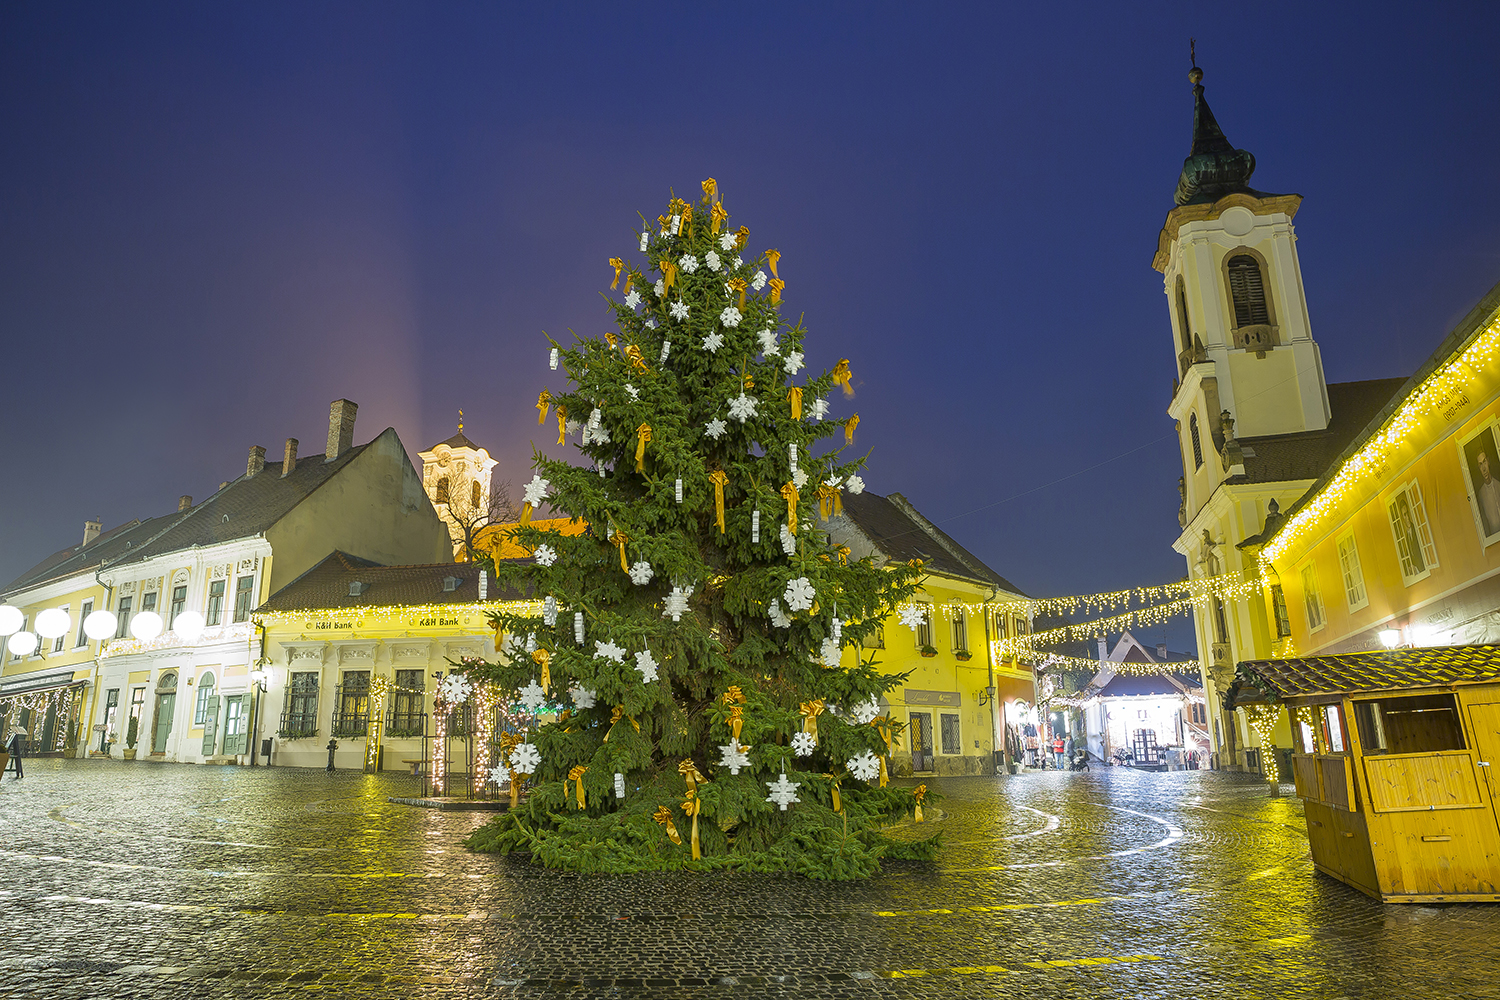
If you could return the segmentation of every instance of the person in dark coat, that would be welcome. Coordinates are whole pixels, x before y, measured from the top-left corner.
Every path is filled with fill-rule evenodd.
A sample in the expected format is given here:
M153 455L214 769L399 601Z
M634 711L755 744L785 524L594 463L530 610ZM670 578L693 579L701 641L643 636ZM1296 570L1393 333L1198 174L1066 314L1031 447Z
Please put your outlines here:
M22 763L23 749L23 733L19 730L15 730L4 746L14 764L17 780L21 779L24 775Z

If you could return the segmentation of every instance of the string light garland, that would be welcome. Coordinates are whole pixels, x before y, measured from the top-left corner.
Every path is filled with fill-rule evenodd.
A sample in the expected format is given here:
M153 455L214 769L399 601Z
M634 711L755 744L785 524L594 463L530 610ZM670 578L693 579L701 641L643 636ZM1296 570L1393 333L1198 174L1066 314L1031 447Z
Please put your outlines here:
M1201 671L1201 661L1196 659L1164 662L1106 661L1041 652L1037 657L1037 665L1043 669L1058 668L1065 670L1084 670L1096 672L1108 667L1116 674L1140 676L1194 675ZM999 643L992 641L992 647Z
M1258 575L1238 578L1223 574L1215 576L1094 594L1069 595L1060 597L979 602L948 601L941 603L905 602L897 606L897 612L913 606L930 610L951 621L961 611L967 616L1002 613L1028 619L1043 615L1090 614L1140 604L1147 607L1186 599L1205 607L1214 597L1226 601L1259 595L1263 589L1263 579Z
M1049 655L1036 647L1099 637L1133 628L1161 624L1177 616L1189 613L1197 602L1190 597L1163 604L1132 610L1110 617L995 641L996 655L1002 659L1020 658L1034 660Z
M1307 541L1319 524L1357 491L1366 477L1382 477L1425 420L1434 414L1446 420L1443 411L1464 395L1470 381L1481 372L1493 372L1500 363L1500 319L1496 319L1462 351L1440 366L1415 389L1377 432L1370 436L1313 497L1288 518L1262 549L1261 560L1264 566L1279 560L1291 547Z
M1272 735L1279 721L1282 709L1280 705L1253 704L1241 706L1246 714L1247 720L1258 735L1261 745L1261 761L1268 783L1278 785L1280 777Z
M538 600L476 602L460 604L385 605L377 606L332 608L307 608L291 610L262 612L252 616L251 622L257 626L300 622L317 623L322 622L355 623L405 618L419 620L411 623L421 627L425 624L437 625L454 623L438 621L426 623L420 620L433 618L440 619L495 613L517 615L539 615L543 603Z
M129 638L119 638L108 641L99 654L101 659L178 647L211 645L217 643L247 641L252 635L254 625L250 622L243 622L205 630L196 638L191 641L186 640L173 631L167 631L149 640Z

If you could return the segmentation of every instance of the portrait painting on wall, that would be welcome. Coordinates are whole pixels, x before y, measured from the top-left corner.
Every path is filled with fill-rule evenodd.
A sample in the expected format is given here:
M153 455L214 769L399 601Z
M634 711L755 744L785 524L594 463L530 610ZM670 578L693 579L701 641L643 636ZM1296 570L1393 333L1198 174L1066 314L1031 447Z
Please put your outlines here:
M1500 540L1500 449L1497 444L1493 421L1460 444L1470 500L1480 535L1485 546Z

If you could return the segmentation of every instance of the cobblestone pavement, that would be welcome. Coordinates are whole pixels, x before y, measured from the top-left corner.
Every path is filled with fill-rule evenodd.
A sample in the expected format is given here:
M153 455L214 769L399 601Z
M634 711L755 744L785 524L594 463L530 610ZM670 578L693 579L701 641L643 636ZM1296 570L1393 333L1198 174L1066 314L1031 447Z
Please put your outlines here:
M875 880L833 885L783 877L660 875L631 878L570 876L465 851L458 843L485 815L419 810L385 801L415 790L409 776L90 761L28 760L26 779L0 781L0 997L507 997L992 997L1478 997L1499 996L1500 905L1383 906L1311 870L1300 804L1241 776L1201 772L1147 774L1124 770L931 780L949 843L935 864L893 863Z

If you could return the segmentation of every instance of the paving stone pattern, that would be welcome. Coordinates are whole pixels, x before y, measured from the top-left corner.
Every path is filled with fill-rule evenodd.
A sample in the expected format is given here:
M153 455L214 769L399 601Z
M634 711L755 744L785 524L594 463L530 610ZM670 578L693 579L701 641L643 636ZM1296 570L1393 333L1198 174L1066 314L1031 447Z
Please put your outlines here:
M1123 770L930 780L943 800L930 811L949 842L934 864L888 863L882 876L856 884L826 884L788 877L715 875L573 876L463 850L459 840L488 817L394 805L386 797L413 794L414 780L402 775L71 760L28 760L25 780L0 780L0 998L521 997L1037 997L1454 998L1499 996L1500 905L1385 906L1312 871L1299 800L1268 797L1263 785L1243 776L1204 772L1149 774Z

